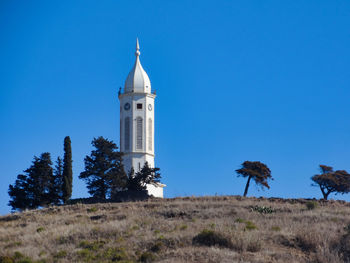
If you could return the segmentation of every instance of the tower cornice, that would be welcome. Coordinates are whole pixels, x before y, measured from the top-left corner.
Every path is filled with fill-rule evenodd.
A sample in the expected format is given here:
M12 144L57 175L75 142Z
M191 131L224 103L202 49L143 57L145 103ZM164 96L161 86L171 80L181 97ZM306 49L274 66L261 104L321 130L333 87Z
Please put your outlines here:
M155 99L156 98L156 94L152 93L136 92L131 92L127 93L120 93L118 96L119 100L123 98L124 97L134 96L138 96L140 95Z

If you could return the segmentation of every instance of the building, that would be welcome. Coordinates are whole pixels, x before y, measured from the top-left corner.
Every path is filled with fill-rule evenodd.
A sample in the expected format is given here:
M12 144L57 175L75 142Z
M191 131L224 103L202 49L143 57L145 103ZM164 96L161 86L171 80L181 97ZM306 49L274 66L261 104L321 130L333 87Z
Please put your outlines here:
M126 172L129 172L133 167L134 171L139 171L147 161L150 167L154 167L155 148L154 137L154 113L155 107L154 103L156 97L155 93L151 91L151 84L148 76L141 65L139 57L140 53L138 39L136 43L135 61L134 65L126 79L123 92L119 90L120 112L120 150L124 153L123 162ZM163 197L163 184L159 184L155 185L147 185L148 193L156 197Z

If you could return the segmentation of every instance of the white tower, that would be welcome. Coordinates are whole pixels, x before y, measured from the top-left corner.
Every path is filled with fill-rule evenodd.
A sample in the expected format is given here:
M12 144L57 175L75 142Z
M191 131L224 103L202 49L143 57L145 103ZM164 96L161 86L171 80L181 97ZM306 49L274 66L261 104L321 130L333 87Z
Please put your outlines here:
M137 39L136 46L136 50L135 54L136 58L134 65L129 74L125 82L124 88L124 92L119 92L120 108L120 150L124 153L123 160L124 168L127 173L133 168L137 173L144 165L147 161L150 167L154 167L154 102L156 95L151 92L151 84L148 76L142 67L139 59L140 53L139 44ZM163 197L163 184L158 184L157 186L151 185L147 185L148 193L156 197Z

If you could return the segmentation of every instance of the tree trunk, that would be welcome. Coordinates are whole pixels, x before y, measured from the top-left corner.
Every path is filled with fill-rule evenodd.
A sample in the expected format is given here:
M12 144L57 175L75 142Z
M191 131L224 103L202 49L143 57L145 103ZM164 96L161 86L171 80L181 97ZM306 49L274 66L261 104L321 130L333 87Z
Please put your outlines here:
M323 195L323 198L324 200L328 200L328 196L330 193L330 191L329 191L326 193L324 189L320 186L321 191Z
M244 192L244 195L242 196L246 197L248 190L251 178L251 176L249 176L247 182Z

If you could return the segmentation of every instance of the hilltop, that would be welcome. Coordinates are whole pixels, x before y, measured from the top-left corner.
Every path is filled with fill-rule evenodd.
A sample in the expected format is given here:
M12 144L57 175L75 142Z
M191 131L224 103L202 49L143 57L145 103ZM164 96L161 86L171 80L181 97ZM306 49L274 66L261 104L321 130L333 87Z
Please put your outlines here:
M258 198L245 198L237 196L191 197L168 199L150 199L146 201L118 203L80 204L52 207L8 215L0 217L0 262L173 262L346 262L350 260L350 203L342 201L321 201L300 199Z

